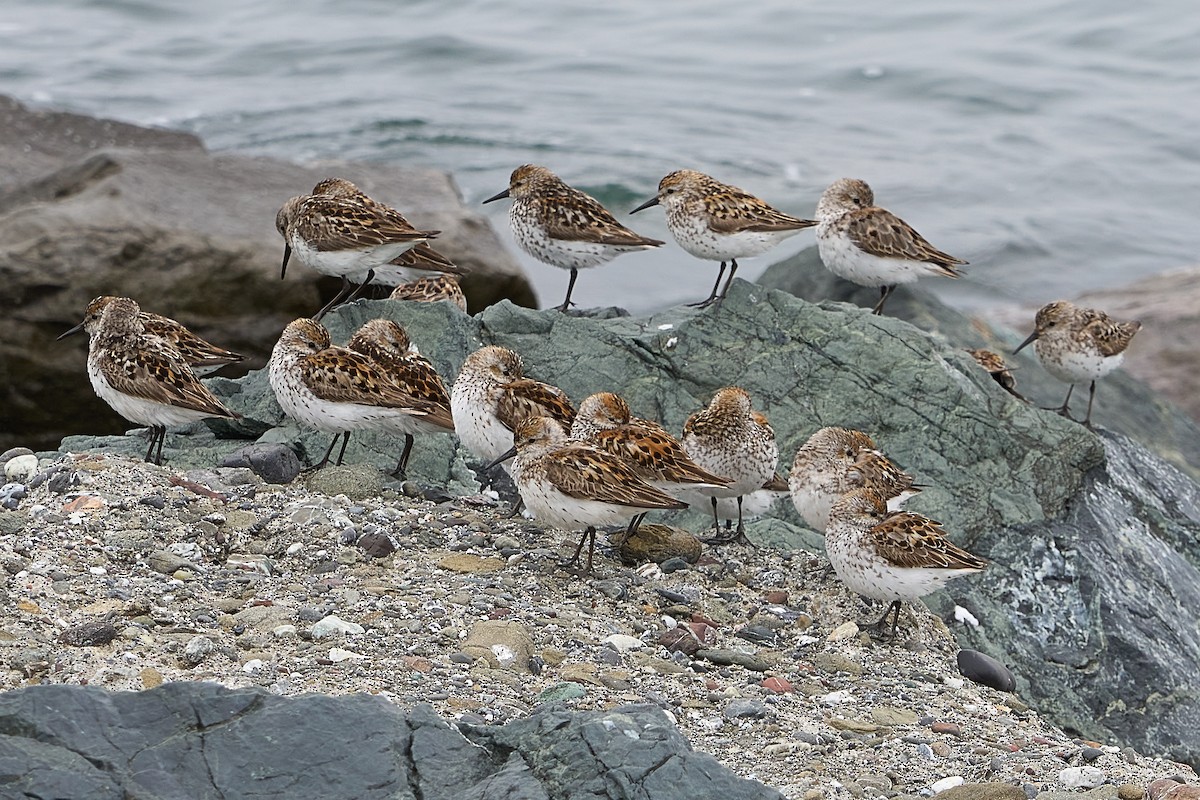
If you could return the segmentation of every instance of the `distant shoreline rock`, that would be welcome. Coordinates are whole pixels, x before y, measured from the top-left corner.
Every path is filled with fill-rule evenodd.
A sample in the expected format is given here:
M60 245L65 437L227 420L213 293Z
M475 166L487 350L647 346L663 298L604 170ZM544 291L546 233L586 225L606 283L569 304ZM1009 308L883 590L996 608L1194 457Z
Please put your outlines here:
M434 169L341 162L301 165L265 157L208 152L197 136L57 111L38 111L0 95L0 278L5 288L5 314L0 315L0 450L16 444L49 444L81 429L121 431L123 423L92 393L84 367L85 356L79 340L55 341L56 336L79 322L88 301L101 294L132 295L146 309L177 318L208 339L250 356L249 367L263 364L282 328L294 318L313 314L339 283L302 268L279 280L283 243L274 227L275 213L286 198L309 191L318 180L335 175L350 178L371 194L398 207L420 228L442 230L437 248L469 272L462 287L476 310L504 298L526 305L537 305L531 284L483 215L466 207L450 175Z

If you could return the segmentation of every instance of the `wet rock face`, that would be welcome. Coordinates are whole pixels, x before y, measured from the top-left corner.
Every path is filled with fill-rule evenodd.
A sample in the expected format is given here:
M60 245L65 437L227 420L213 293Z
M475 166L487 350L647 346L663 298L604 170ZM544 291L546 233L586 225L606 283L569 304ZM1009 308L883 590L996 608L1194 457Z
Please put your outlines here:
M708 755L693 752L662 711L652 706L628 706L604 712L574 712L546 707L505 726L467 728L465 736L424 705L407 712L372 695L279 697L262 690L229 690L212 683L174 683L138 693L109 693L95 688L44 686L14 691L0 697L0 762L23 766L12 770L5 791L26 796L159 799L207 796L303 799L421 797L427 800L608 796L605 788L615 781L633 794L667 800L719 795L736 800L775 800L782 796L758 782L737 778Z
M378 199L395 204L419 227L443 231L437 247L471 274L462 284L474 310L505 297L532 306L536 300L522 270L481 215L466 208L452 179L441 170L333 163L316 169L267 158L210 154L192 134L146 128L67 113L33 111L0 96L0 270L9 312L0 316L0 404L6 411L0 430L0 450L12 444L45 444L69 433L119 431L124 423L93 395L85 371L86 336L57 343L55 337L80 321L87 302L101 294L132 295L145 309L175 317L208 339L249 356L250 367L263 364L280 331L292 319L313 314L339 283L300 266L282 282L279 278L283 244L273 224L281 203L334 173L353 180Z

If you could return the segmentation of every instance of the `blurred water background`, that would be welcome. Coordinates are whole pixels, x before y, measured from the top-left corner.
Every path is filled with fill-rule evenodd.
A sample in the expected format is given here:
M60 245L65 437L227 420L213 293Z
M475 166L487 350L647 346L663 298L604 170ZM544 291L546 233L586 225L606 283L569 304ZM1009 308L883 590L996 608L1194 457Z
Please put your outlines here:
M471 204L505 188L510 170L525 162L541 163L597 197L640 233L670 240L658 208L626 217L673 168L694 167L753 192L792 214L811 216L822 187L840 176L861 177L874 187L878 202L904 217L937 246L972 262L967 280L925 283L963 307L1043 302L1197 262L1200 161L1200 16L1186 0L979 3L933 0L820 3L803 0L547 3L530 0L385 2L377 0L160 1L45 0L8 5L0 19L0 90L26 102L195 132L214 150L261 153L304 162L334 158L434 166L452 171ZM631 254L581 276L575 297L583 305L618 304L635 311L703 297L715 276L715 263L696 261L670 242L658 252ZM562 299L567 275L522 256L546 306ZM802 232L768 256L744 263L741 275L751 279L768 264L812 244L812 232ZM507 237L506 202L485 208Z

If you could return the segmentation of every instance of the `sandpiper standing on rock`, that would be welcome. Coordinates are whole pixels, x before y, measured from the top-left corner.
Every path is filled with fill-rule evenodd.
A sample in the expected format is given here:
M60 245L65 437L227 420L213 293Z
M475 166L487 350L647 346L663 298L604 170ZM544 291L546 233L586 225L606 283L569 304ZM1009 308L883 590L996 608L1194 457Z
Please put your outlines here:
M1040 362L1054 377L1070 384L1066 398L1056 412L1069 418L1069 401L1076 383L1090 381L1089 401L1084 424L1091 428L1091 415L1097 380L1113 371L1123 362L1125 352L1134 336L1142 327L1139 321L1117 322L1102 311L1080 307L1066 301L1057 301L1045 305L1037 312L1034 331L1015 349L1014 354L1033 342Z
M622 225L594 198L568 185L545 167L526 164L513 171L508 188L483 201L487 203L511 197L510 224L517 243L528 254L545 263L571 271L565 301L556 309L564 312L569 308L571 295L580 269L590 268L606 263L622 253L659 247L662 241L641 236Z
M226 408L194 374L181 354L168 340L147 332L138 303L128 298L115 296L104 303L99 317L88 324L90 338L87 370L95 393L125 419L150 428L151 434L145 460L161 465L166 428L213 417L236 419L240 416Z
M640 478L671 496L682 500L682 493L688 490L726 488L732 481L703 469L690 458L679 441L656 423L633 417L625 400L614 393L603 392L591 395L582 402L570 433L572 440L582 441L620 458L630 466ZM626 538L635 532L645 514L640 514L631 521Z
M936 249L906 222L888 211L875 205L872 189L862 180L843 178L830 185L821 196L816 212L819 222L816 234L819 252L824 265L835 274L861 286L881 288L881 296L873 310L873 314L881 314L885 303L897 285L911 283L926 275L939 275L952 278L961 276L954 268L969 263Z
M898 510L908 498L920 491L911 475L905 472L879 451L871 437L861 431L838 427L826 427L817 431L797 450L789 476L790 495L797 511L809 526L823 534L828 526L830 509L839 498L852 489L865 487L873 490L885 500L890 510Z
M327 465L339 435L343 440L337 463L341 464L351 431L367 429L393 433L412 422L403 418L436 416L439 411L436 405L416 397L403 390L369 357L348 349L331 345L330 333L318 322L301 318L289 324L274 347L269 365L269 379L278 401L285 413L303 425L335 436L322 460L316 465L318 469Z
M438 231L418 231L398 212L359 193L355 194L347 190L339 194L316 194L296 196L286 201L277 214L276 227L285 241L281 278L286 275L286 268L292 254L308 266L324 274L343 278L342 291L316 315L318 319L346 295L352 281L364 286L385 270L394 271L391 284L423 273L412 269L387 266L393 259L436 236Z
M449 396L440 376L431 362L416 352L406 330L396 322L385 319L375 319L364 324L353 334L347 345L349 349L372 359L402 391L427 404L425 415L404 415L390 418L392 432L405 436L405 444L394 474L405 477L408 462L414 442L414 433L452 433L454 429Z
M685 169L672 172L661 179L656 196L631 211L635 213L655 205L663 205L668 229L681 247L696 258L720 261L717 279L708 298L694 305L701 308L723 301L738 268L737 259L762 255L787 238L818 223L784 214L748 192L720 182L701 172ZM717 292L728 261L730 265L729 277L719 296Z
M528 417L544 416L556 419L569 429L577 415L566 394L560 388L524 376L523 362L516 352L499 346L486 346L469 355L464 362L450 392L451 406L456 431L463 445L480 459L491 462L513 447L513 432L519 423Z
M825 538L827 556L839 578L853 591L864 596L891 602L888 609L874 627L884 631L888 617L894 615L890 633L891 638L895 637L902 601L913 602L943 586L951 578L976 573L984 569L989 563L952 543L939 523L924 516L907 512L888 512L884 498L870 488L857 488L842 496L832 506Z
M681 441L686 452L697 464L714 474L728 477L730 483L725 487L699 489L699 494L709 497L713 510L715 535L711 541L718 543L745 539L745 528L741 513L742 497L773 482L778 461L778 452L775 434L764 414L753 410L749 393L740 387L724 387L716 393L706 408L692 414L685 423ZM737 526L732 536L721 536L717 511L717 497L738 497L739 514Z
M627 461L586 443L570 440L566 429L559 421L546 417L530 417L521 422L514 433L514 447L499 458L516 456L511 473L525 504L540 524L567 530L585 529L573 556L567 563L577 566L584 543L590 542L585 574L591 574L597 526L622 524L649 510L674 510L686 508L687 503L674 498L644 481Z
M164 316L142 310L139 317L147 334L161 338L178 351L196 376L206 375L228 365L246 360L244 356L209 343L175 320ZM100 296L91 301L86 308L83 321L57 338L61 339L83 330L91 334L97 329L103 310L117 297L111 296Z

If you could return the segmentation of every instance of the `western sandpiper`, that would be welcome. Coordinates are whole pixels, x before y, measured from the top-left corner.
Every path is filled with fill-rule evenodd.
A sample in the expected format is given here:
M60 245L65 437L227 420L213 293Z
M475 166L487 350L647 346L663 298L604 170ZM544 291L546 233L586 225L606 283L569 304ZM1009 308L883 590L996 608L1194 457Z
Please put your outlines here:
M797 450L789 476L789 490L795 508L809 526L824 534L829 522L829 514L834 502L851 489L865 487L873 490L887 502L889 509L898 510L904 501L921 490L914 483L914 479L877 450L875 443L867 434L857 430L838 427L826 427L817 431Z
M584 542L590 542L585 573L591 574L597 526L618 525L650 510L674 510L686 508L687 503L674 498L644 481L630 464L617 456L586 443L568 439L567 429L557 420L546 417L530 417L521 422L514 433L514 447L500 458L516 457L511 472L525 505L540 524L570 531L586 528L568 564L578 565Z
M244 361L244 356L209 343L175 320L164 316L142 310L139 317L147 334L161 338L178 351L196 376L206 375L228 365ZM91 334L98 326L103 311L115 296L99 296L89 303L86 309L83 321L57 338L61 339L83 330Z
M594 446L624 460L640 478L671 496L679 499L686 490L726 488L732 481L707 471L690 458L679 441L656 423L633 417L625 400L614 393L603 392L591 395L581 402L571 433L571 438ZM626 536L632 535L644 514L632 519Z
M1016 390L1015 378L1012 373L1013 367L1007 364L1001 355L991 350L985 349L966 349L967 353L972 357L979 366L989 373L996 383L1016 398L1027 402L1027 399Z
M361 195L310 194L291 198L279 209L275 226L286 242L280 276L286 276L286 268L292 254L299 260L320 273L343 278L342 292L317 314L318 318L347 294L351 281L364 285L373 281L398 256L437 235L438 231L420 231L415 229L395 210ZM404 280L404 275L420 276L395 268L394 283Z
M464 312L468 311L466 297L459 283L459 278L454 275L440 275L420 278L397 285L390 295L390 299L399 301L434 302L447 300L457 306Z
M98 318L88 324L90 340L87 365L89 377L96 394L127 420L150 428L151 434L145 460L161 465L166 428L212 417L235 419L240 416L226 408L196 377L179 351L166 339L147 332L138 303L126 297L114 297L105 302ZM152 458L157 443L157 454Z
M426 277L444 275L462 275L466 272L425 241L401 253L388 263L375 269L374 282L386 285L393 285ZM312 190L312 195L323 195L356 201L374 208L381 214L414 226L397 210L370 197L351 181L341 178L328 178L318 183Z
M881 287L881 296L872 313L881 314L887 299L899 284L911 283L926 275L939 275L952 278L961 276L954 268L969 263L936 249L906 222L885 209L875 206L873 192L864 181L853 179L839 179L829 186L821 196L816 212L819 222L816 235L820 256L826 267L836 275L865 287Z
M847 493L833 504L825 537L827 555L837 575L853 591L864 596L890 602L889 608L875 626L884 631L888 617L894 614L890 637L895 637L902 601L913 602L941 587L951 578L976 573L985 568L988 562L953 544L939 523L924 516L907 512L888 512L884 498L870 488L858 488Z
M524 376L524 369L520 356L512 350L496 346L486 346L468 355L450 391L451 407L456 431L463 445L476 456L485 461L492 461L513 447L513 432L519 423L529 416L546 416L556 419L569 428L577 415L566 394L559 388Z
M708 298L694 305L701 308L724 299L738 267L737 259L762 255L787 238L806 228L817 225L815 221L789 216L744 190L720 182L701 172L685 169L670 173L660 180L657 196L634 209L633 214L655 205L663 205L668 229L681 247L696 258L720 261L717 279ZM717 291L728 262L730 266L729 278L719 296Z
M353 334L347 345L349 349L371 358L397 386L408 395L427 404L423 407L426 413L420 416L398 416L391 418L393 432L404 436L405 444L394 474L405 477L408 462L414 442L414 433L445 433L454 431L449 395L439 374L431 362L416 352L406 330L396 322L384 319L375 319L364 324Z
M594 198L568 185L545 167L526 164L513 171L508 188L482 202L488 203L504 198L513 198L509 216L514 238L523 250L540 261L571 272L565 301L556 310L566 312L579 270L604 264L623 253L660 247L664 242L638 235L621 224Z
M412 422L404 417L435 417L440 413L438 407L403 390L370 357L348 349L332 345L328 331L320 323L310 319L298 319L289 324L274 347L269 365L269 378L277 399L284 412L303 425L335 436L317 469L327 465L339 435L343 440L337 463L341 463L351 431L367 429L388 432L402 431Z
M1123 362L1125 352L1134 336L1141 328L1140 321L1117 322L1102 311L1080 307L1066 301L1057 301L1045 305L1037 312L1034 331L1015 349L1014 354L1033 342L1040 362L1055 377L1070 384L1067 395L1057 412L1069 418L1069 402L1075 383L1090 381L1089 401L1084 424L1089 427L1097 380L1113 371Z
M740 387L724 387L716 393L706 408L692 414L685 423L681 442L688 455L699 465L713 474L727 477L731 482L725 487L699 489L699 494L709 497L713 509L715 534L712 541L718 543L746 538L744 522L739 510L738 524L733 536L721 536L716 508L717 497L736 497L740 508L743 496L764 487L773 481L778 460L778 452L775 435L765 416L753 409L749 393Z

